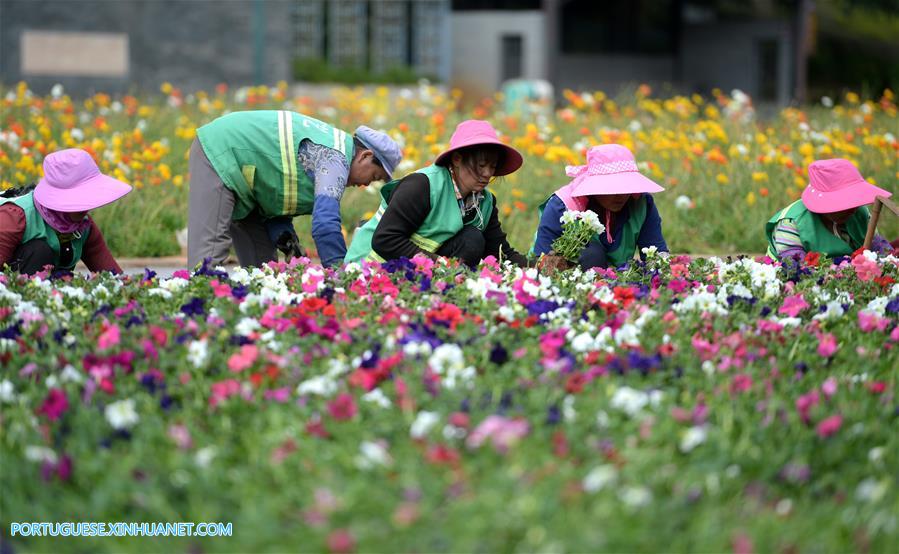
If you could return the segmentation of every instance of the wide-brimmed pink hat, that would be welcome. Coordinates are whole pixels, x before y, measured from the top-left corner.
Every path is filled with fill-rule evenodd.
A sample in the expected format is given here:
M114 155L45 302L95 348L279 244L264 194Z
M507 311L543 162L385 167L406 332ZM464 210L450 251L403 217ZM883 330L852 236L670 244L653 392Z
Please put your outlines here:
M515 149L500 141L495 130L489 122L481 120L467 120L458 124L450 140L449 148L440 154L435 161L435 165L448 165L450 156L453 152L462 148L479 145L495 145L501 148L504 154L501 164L497 167L494 176L503 176L512 173L521 167L523 163L522 155Z
M856 167L847 159L835 159L819 160L810 164L808 169L809 177L809 183L803 192L801 198L803 203L809 211L816 213L830 213L842 211L873 203L877 196L890 197L891 193L865 181Z
M664 191L662 187L640 173L633 155L629 149L617 144L605 144L590 148L587 153L587 164L580 166L566 166L566 174L571 178L572 196L579 197L587 196L636 193L654 193Z
M66 149L49 154L43 161L44 176L39 182L34 191L34 199L44 207L61 212L77 212L88 211L110 203L129 193L133 189L130 185L101 173L97 165L87 151L80 149Z

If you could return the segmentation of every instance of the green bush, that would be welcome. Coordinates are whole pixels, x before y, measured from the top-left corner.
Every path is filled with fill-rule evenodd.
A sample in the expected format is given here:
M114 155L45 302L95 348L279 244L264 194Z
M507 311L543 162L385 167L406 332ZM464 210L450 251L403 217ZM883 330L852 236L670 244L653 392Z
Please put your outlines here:
M293 75L296 80L315 83L336 83L353 85L370 83L375 84L409 84L417 82L423 76L418 74L413 68L406 66L396 66L389 68L382 72L377 72L358 66L340 66L331 64L326 60L311 58L299 58L294 61L294 70Z

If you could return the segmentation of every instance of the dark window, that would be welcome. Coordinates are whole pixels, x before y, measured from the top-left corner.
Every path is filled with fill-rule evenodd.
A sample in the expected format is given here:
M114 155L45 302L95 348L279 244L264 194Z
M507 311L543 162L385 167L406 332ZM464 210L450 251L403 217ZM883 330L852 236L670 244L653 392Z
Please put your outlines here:
M676 49L676 31L679 19L678 10L679 0L610 0L601 2L594 0L573 0L563 4L560 11L561 27L561 50L565 53L618 53L673 54Z
M537 10L541 9L541 0L452 0L452 9L460 11L471 10Z
M757 51L759 86L758 96L762 101L777 101L779 42L775 39L766 39L758 42Z
M521 35L503 35L501 40L502 45L501 49L502 63L502 80L516 79L523 75L523 39Z

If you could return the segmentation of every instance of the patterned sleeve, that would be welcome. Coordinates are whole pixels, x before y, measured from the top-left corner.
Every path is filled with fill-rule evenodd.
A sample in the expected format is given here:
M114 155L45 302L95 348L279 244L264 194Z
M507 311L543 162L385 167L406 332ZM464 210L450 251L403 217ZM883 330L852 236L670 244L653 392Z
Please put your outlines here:
M803 247L800 237L798 227L793 219L782 219L777 223L772 236L776 252L779 258L784 258L788 257L797 258L803 258L806 253Z
M346 254L345 240L342 231L342 224L340 210L340 200L348 182L350 165L346 158L337 150L317 144L307 139L302 141L298 151L298 163L304 170L306 174L314 183L314 201L312 215L312 228L311 233L319 256L323 264L327 266L339 265Z
M337 150L320 145L305 138L298 149L298 163L304 170L306 174L314 184L314 193L316 197L323 196L340 200L347 184L350 169L350 165L345 156Z

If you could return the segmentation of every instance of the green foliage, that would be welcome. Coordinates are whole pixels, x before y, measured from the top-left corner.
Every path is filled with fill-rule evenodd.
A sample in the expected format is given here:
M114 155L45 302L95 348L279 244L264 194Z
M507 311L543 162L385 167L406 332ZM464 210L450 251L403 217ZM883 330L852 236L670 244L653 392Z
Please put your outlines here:
M382 72L375 72L365 68L353 66L337 66L321 59L297 58L294 62L294 78L300 82L323 83L332 83L353 85L366 84L409 84L416 83L422 76L416 73L413 68L404 66L394 66Z

